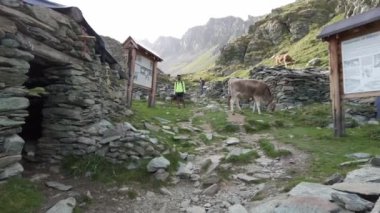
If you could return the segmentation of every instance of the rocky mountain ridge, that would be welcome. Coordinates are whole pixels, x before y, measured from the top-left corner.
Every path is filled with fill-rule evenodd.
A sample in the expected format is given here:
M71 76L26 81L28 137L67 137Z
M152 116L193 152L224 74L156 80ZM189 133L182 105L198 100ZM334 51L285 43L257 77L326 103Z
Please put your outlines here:
M314 65L324 67L328 66L327 49L326 44L316 38L322 27L346 17L358 14L380 5L380 1L338 0L298 0L294 3L275 9L264 17L256 17L250 16L247 21L232 16L223 18L211 18L206 25L198 26L189 29L181 39L167 36L159 37L154 43L144 40L138 42L160 55L164 60L158 67L166 73L172 74L181 73L191 73L206 70L213 72L218 69L221 75L233 73L237 67L250 67L258 64L273 65L273 61L269 57L279 53L287 52L296 59L297 66L305 66L311 60L319 61ZM116 55L120 55L119 44L113 43L105 38L110 48ZM218 68L214 67L215 61ZM122 56L117 59L122 60Z
M167 37L165 36L159 37L153 44L146 40L139 41L140 43L158 53L165 60L159 67L167 73L185 73L190 71L186 69L186 65L187 65L203 54L212 49L213 51L206 56L211 57L219 54L219 48L228 42L237 37L247 33L249 26L259 20L261 18L259 17L248 16L248 20L244 21L243 19L231 16L221 18L212 18L204 25L192 27L180 39L172 37ZM211 60L211 64L215 61Z
M267 60L275 54L286 52L293 56L299 65L305 65L310 60L314 58L320 58L325 62L321 64L327 65L327 49L321 41L316 38L321 29L326 25L339 20L340 19L361 13L375 7L379 6L379 1L363 1L353 0L349 1L337 0L298 0L298 1L280 8L275 9L261 20L250 27L248 34L240 37L235 41L228 44L221 49L221 54L217 61L218 65L225 66L233 64L242 64L246 66L254 66Z

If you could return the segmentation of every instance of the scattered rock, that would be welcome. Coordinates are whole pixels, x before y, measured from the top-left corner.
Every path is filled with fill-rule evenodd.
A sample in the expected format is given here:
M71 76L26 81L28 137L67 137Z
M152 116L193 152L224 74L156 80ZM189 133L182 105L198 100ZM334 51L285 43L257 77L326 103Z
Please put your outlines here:
M239 174L234 176L237 180L238 179L244 181L246 183L256 183L260 180L256 178L245 174Z
M21 175L21 174L24 170L21 164L19 163L15 163L5 168L1 168L0 173L0 180L8 179L8 178Z
M186 209L186 213L206 213L206 211L203 207L197 206L194 206L190 207Z
M226 139L225 142L226 145L234 145L240 143L240 140L238 138L234 137L230 137Z
M147 166L147 170L150 172L155 172L160 169L166 169L170 164L170 163L167 159L162 156L161 157L157 157L153 159L149 162Z
M333 189L329 186L324 185L316 183L302 182L295 187L290 191L288 193L289 195L294 196L309 196L318 197L325 200L331 200L331 194L334 193L347 194L343 192L339 192Z
M54 188L61 191L67 191L71 189L73 187L69 185L65 185L58 182L53 181L49 181L45 183L48 187Z
M377 157L372 158L370 162L372 166L376 167L380 167L380 156L375 156Z
M370 195L380 196L380 183L377 183L367 182L365 183L339 183L332 185L332 188L337 190L346 192L364 195L367 195L372 196Z
M47 213L71 213L75 207L76 206L76 202L75 198L71 197L68 198L64 200L62 200L57 203L46 212Z
M374 204L373 203L363 199L357 195L355 194L342 194L332 193L331 196L333 201L344 207L346 209L351 211L360 212L373 209Z
M366 167L352 171L347 174L345 179L344 182L375 182L380 183L380 168L378 167Z
M340 208L336 204L332 203L327 200L320 197L304 196L294 196L296 197L291 197L283 201L279 206L274 209L274 212L283 213L291 212L292 213L296 213L317 212L339 212Z
M218 184L214 184L205 189L202 193L203 194L211 196L214 195L219 191L220 187Z
M334 185L332 184L343 182L344 178L340 173L336 173L326 179L324 182L325 185Z
M229 213L248 213L248 211L240 204L236 204L234 205L229 207L228 210Z
M367 159L371 157L371 155L367 153L353 153L352 154L348 154L345 156L349 158L360 159Z

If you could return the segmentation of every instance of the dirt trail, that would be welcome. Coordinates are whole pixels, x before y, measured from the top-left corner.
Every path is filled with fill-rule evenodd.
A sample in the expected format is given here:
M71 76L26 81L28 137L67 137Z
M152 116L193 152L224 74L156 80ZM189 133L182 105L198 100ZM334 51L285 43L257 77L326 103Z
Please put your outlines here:
M214 213L228 212L228 207L234 204L245 204L250 201L259 193L269 196L279 193L278 180L290 179L289 171L306 167L308 156L290 146L277 143L270 134L248 134L243 131L245 116L238 114L233 115L228 111L228 121L241 127L241 131L230 136L239 138L241 142L235 146L228 146L223 142L200 145L193 159L183 163L193 165L193 174L188 179L173 177L167 182L178 182L174 184L169 184L166 188L167 192L157 189L150 189L142 188L134 184L119 186L115 184L107 185L92 181L87 177L74 178L64 175L55 167L45 165L33 165L26 166L25 176L30 178L36 175L49 174L47 178L42 179L38 184L46 198L45 203L40 212L44 212L55 203L60 200L72 196L77 198L78 204L83 211L92 213L99 212L105 213L110 212L150 213L183 212L194 205ZM220 158L233 151L247 149L257 150L260 156L254 163L243 165L236 165L220 162ZM259 146L258 141L263 138L269 139L276 147L289 150L294 154L290 157L275 159L267 158ZM69 192L60 192L43 185L47 181L55 181L74 186ZM238 178L239 175L252 176L265 180L258 183L249 183ZM210 194L204 192L206 187L201 186L208 181L217 186L217 191ZM221 179L220 173L214 173L219 167L230 174L230 179ZM213 131L210 124L204 124L200 127L204 133L212 133ZM202 166L208 158L211 163L206 172L202 171ZM136 198L132 199L128 193L132 191L136 193ZM203 112L198 112L193 116L202 116Z

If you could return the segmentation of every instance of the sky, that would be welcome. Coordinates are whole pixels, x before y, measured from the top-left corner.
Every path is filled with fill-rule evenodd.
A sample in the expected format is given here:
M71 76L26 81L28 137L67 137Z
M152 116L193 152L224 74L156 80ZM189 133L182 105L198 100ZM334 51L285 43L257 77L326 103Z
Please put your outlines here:
M159 36L169 36L181 38L189 28L206 24L210 18L220 18L230 16L239 17L247 21L248 15L257 16L268 14L273 9L293 2L296 0L195 0L107 0L103 1L97 0L52 0L50 1L69 6L76 6L80 8L86 20L98 34L111 37L123 43L129 35L136 40L148 39L150 42L154 42Z

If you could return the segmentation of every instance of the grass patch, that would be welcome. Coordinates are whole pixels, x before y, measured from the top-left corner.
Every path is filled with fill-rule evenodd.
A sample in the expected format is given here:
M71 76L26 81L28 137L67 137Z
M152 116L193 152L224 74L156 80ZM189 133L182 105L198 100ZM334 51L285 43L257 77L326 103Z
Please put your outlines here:
M275 158L280 157L287 156L291 155L291 151L282 149L276 150L273 144L271 143L266 139L260 139L259 142L259 144L261 148L268 157Z
M213 135L211 140L208 139L205 133L203 133L199 135L199 139L206 145L209 145L216 141L216 139Z
M179 165L179 163L181 159L179 152L172 152L163 156L165 157L165 158L170 161L170 165L168 169L169 174L170 173L174 173L176 172Z
M221 167L218 167L216 171L217 171L218 177L219 177L223 180L230 180L233 173L230 169L225 169Z
M197 116L193 118L192 121L192 125L195 126L199 126L206 123L206 118L205 120L204 116Z
M346 129L347 133L346 137L338 138L334 137L332 129L305 127L298 127L290 129L281 129L274 132L277 139L283 142L291 144L304 151L311 153L312 161L307 174L307 179L320 182L325 178L337 172L345 174L354 168L342 168L338 165L343 162L347 161L346 154L361 152L368 153L374 155L380 155L380 140L375 138L380 134L380 126L362 126L364 127L350 129ZM370 132L375 133L374 137L367 133Z
M137 198L138 194L136 191L132 190L128 190L127 193L128 198L132 200L136 198Z
M215 112L209 112L205 113L204 119L210 123L213 130L221 133L225 132L232 133L230 132L235 132L237 131L239 127L228 122L226 112L222 111L219 111Z
M250 152L236 156L231 156L224 160L224 162L229 163L231 163L237 165L242 165L251 163L260 156L258 154L256 151L250 151Z
M331 104L313 104L302 107L284 111L277 111L271 114L264 113L260 115L250 113L246 113L246 120L262 120L274 128L270 128L270 132L278 142L290 144L302 151L310 154L310 166L303 171L297 171L291 175L293 179L280 183L289 189L302 181L321 182L326 178L337 172L345 174L357 167L353 166L343 168L338 165L350 159L344 155L357 152L363 152L375 155L380 155L380 125L367 125L354 128L346 128L346 136L341 138L335 138L331 129L325 127L332 122L331 109ZM261 142L262 149L271 154L274 150L271 144ZM280 153L275 153L270 155L276 156ZM269 129L263 131L267 133ZM350 122L348 118L346 122Z
M263 120L249 119L246 122L248 123L244 125L244 127L246 131L251 133L254 132L270 129L271 127L271 125L267 122Z
M43 197L42 193L38 189L38 187L31 182L27 180L19 178L11 178L4 184L0 186L0 195L1 213L28 212L37 212L41 206L43 201Z
M149 108L146 101L137 101L135 100L132 105L132 109L134 113L129 119L128 122L132 122L137 128L143 128L143 121L147 121L151 122L154 121L158 122L157 118L161 118L170 122L173 123L173 122L188 121L191 115L192 104L186 102L186 108L178 109L175 104L171 105L171 104L157 106L153 108Z
M239 126L234 124L228 123L226 124L225 125L222 130L222 132L231 133L238 132L240 130Z
M151 173L147 172L146 166L150 159L141 160L138 168L134 170L126 170L127 163L123 164L113 164L107 161L104 157L93 155L80 157L74 156L66 157L63 162L63 169L71 175L76 176L86 176L90 175L91 180L102 182L108 184L116 183L117 184L127 184L133 182L137 183L141 183L145 187L158 187L163 184L154 178Z
M273 114L270 119L274 120L273 126L282 127L280 126L287 127L292 127L296 126L305 127L325 127L332 122L331 109L331 104L312 104L310 105L306 105L302 107L284 111L278 111Z

